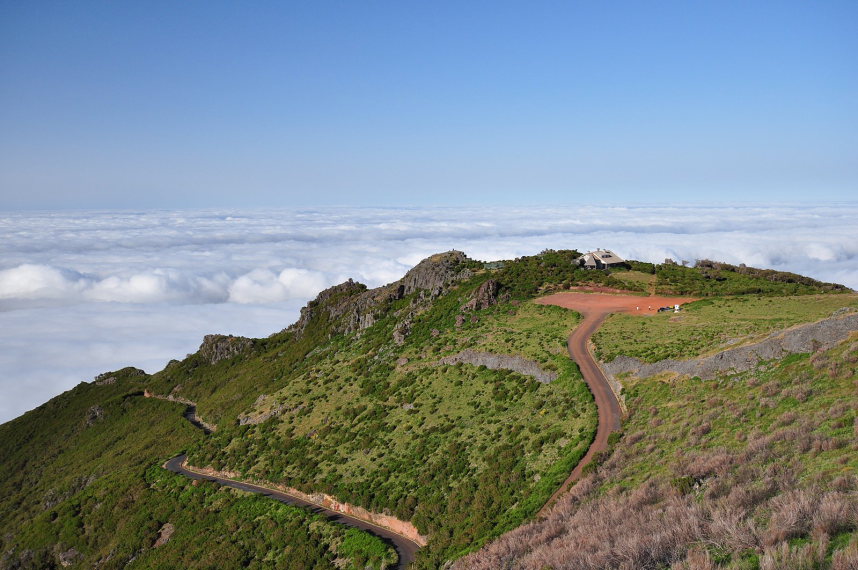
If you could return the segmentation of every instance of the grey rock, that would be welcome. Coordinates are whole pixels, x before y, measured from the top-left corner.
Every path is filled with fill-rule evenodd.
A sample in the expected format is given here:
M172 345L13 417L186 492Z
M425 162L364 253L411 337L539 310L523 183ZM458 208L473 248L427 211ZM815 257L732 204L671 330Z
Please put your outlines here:
M71 548L67 550L59 553L58 558L61 566L66 567L73 565L80 558L80 554L75 548Z
M152 547L157 548L164 545L169 541L175 530L175 526L168 522L163 525L159 531L159 535Z
M470 364L476 366L485 366L490 369L497 370L501 369L513 371L521 374L530 376L542 383L550 383L558 377L558 373L544 370L538 363L519 356L515 356L476 351L469 349L457 354L445 357L439 360L437 364Z
M89 427L102 420L106 415L104 410L100 406L96 405L89 408L87 412L85 423L87 427Z
M493 279L489 279L479 286L474 292L470 300L460 308L464 311L476 311L490 307L498 303L498 294L500 290L500 284Z
M215 364L220 361L231 358L239 354L249 351L253 347L253 342L250 338L228 335L213 334L205 336L198 353L210 364Z
M361 331L373 325L384 312L390 302L403 298L413 293L418 293L408 311L414 315L457 282L471 277L474 273L466 267L468 259L461 251L452 251L428 257L408 272L403 278L390 284L370 290L364 285L351 280L324 290L302 310L299 320L285 330L301 337L314 319L328 320L334 333L351 333ZM407 332L400 331L402 340Z

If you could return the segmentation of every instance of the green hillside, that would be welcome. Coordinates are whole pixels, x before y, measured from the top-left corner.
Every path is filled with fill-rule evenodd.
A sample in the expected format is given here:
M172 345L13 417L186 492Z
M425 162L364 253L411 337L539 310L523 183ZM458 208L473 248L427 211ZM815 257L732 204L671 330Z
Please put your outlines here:
M640 379L626 386L630 414L609 457L560 501L560 509L538 523L509 533L489 547L454 566L471 570L542 568L624 568L688 570L744 570L853 569L858 563L858 405L856 382L858 367L858 333L833 349L812 354L797 354L777 362L762 363L756 370L707 381L665 377Z
M416 568L437 568L531 519L586 451L595 432L596 412L592 397L565 348L566 338L581 318L574 312L530 302L536 296L574 286L600 286L641 294L654 289L712 298L693 304L678 323L672 314L635 321L613 316L596 339L601 355L624 354L654 358L690 356L712 350L733 337L747 337L828 315L834 308L857 304L844 288L783 274L701 263L697 268L631 263L632 270L588 271L574 267L575 251L546 251L540 254L486 265L454 252L432 256L395 283L374 290L350 281L324 291L303 310L299 322L264 339L208 336L199 351L151 376L129 369L113 374L115 382L83 384L0 428L0 568L54 567L63 559L74 567L156 567L159 560L175 567L313 568L383 566L394 560L392 549L368 534L345 529L309 512L206 484L196 485L159 467L165 460L187 450L190 464L238 473L244 478L282 484L310 493L327 493L342 501L413 523L430 543L418 553ZM196 402L198 416L219 428L207 437L182 418L183 405L142 396L143 390ZM649 478L645 461L628 470L628 486ZM642 383L631 392L632 422L646 393ZM763 416L749 415L747 429L767 429ZM176 529L164 545L153 546L167 524ZM787 309L776 319L768 309L771 299ZM667 467L663 460L650 468L654 477Z
M115 379L107 384L84 383L19 418L0 426L0 523L2 542L0 568L61 568L61 561L74 568L226 568L230 567L333 568L336 558L347 558L352 568L363 568L367 560L377 567L396 558L394 551L374 537L360 532L361 550L345 555L356 531L328 521L313 513L254 496L220 489L211 484L194 485L189 479L167 472L159 466L184 447L201 438L203 433L182 418L183 405L141 397L148 377L133 368L106 376ZM163 546L153 547L167 523L176 530Z

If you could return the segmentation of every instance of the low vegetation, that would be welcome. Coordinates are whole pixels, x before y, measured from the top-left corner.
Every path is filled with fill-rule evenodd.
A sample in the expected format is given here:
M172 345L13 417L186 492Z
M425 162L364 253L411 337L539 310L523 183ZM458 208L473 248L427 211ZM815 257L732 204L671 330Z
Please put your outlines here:
M338 558L345 568L387 568L397 559L394 551L374 536L338 525L310 512L206 483L198 484L159 467L166 459L203 435L182 418L182 405L141 397L146 376L130 368L114 375L114 382L105 385L83 384L0 428L0 569L69 568L234 568L335 569ZM155 546L163 535L168 540Z
M682 359L709 354L745 343L757 341L769 333L799 324L817 321L844 307L858 308L858 296L853 294L813 295L778 297L753 295L732 297L708 298L685 305L679 315L670 311L643 318L637 315L617 314L611 316L594 336L597 357L608 363L619 355L635 357L649 363L669 358Z
M466 284L414 320L411 337L400 347L391 340L392 324L381 321L357 338L340 336L307 356L302 367L283 379L281 389L257 400L246 417L267 419L257 425L224 426L189 452L191 464L240 471L243 476L284 484L308 492L323 492L376 512L387 512L415 524L421 533L431 536L430 545L419 553L418 566L430 568L512 528L537 511L586 450L595 432L596 416L589 391L565 351L565 337L578 321L576 313L529 303L503 303L471 315L457 326L455 318L475 284ZM468 365L437 365L441 357L467 349L524 356L559 374L557 380L547 385L518 373ZM240 363L229 370L240 374Z
M734 265L706 260L698 260L692 268L670 262L652 266L652 271L657 275L656 292L662 294L717 296L746 295L768 295L777 296L849 292L847 287L837 284L820 282L811 278L788 272ZM651 264L640 264L641 269Z
M415 568L438 568L530 520L587 450L596 428L596 410L578 369L566 356L566 337L581 319L575 312L529 302L533 297L571 287L593 286L643 294L652 290L708 297L678 315L610 319L596 340L603 359L621 353L648 359L697 355L789 325L818 319L845 305L858 306L854 295L830 295L843 289L793 275L703 262L694 268L633 262L617 271L587 271L574 266L578 251L551 251L487 265L455 253L433 256L401 282L372 291L351 281L325 291L304 310L298 324L263 339L210 338L202 349L151 377L129 368L95 384L84 384L0 428L0 567L133 567L385 568L396 559L391 547L371 535L328 522L310 512L173 475L159 466L170 457L187 450L191 463L334 496L346 502L412 522L430 541L419 553ZM578 567L657 568L699 561L734 568L775 568L786 556L815 556L834 569L851 555L854 480L854 411L849 395L854 349L796 358L738 378L668 384L649 379L630 387L628 402L632 414L613 455L591 471L555 512L567 517L530 524L508 536L527 536L534 548L509 550L509 567L567 567L559 562L589 552ZM557 377L548 384L513 370L439 362L466 350L517 357ZM197 402L197 414L219 428L208 437L181 418L182 405L140 396L144 390ZM777 522L792 513L778 501L813 503L810 525ZM568 521L589 521L616 539L593 545L597 532L572 536ZM554 533L568 546L542 549L543 538ZM491 548L469 559L489 569L493 555ZM655 522L666 525L656 539L639 534ZM732 489L744 489L752 498L732 497ZM796 528L776 537L769 528Z
M579 482L546 519L521 527L457 564L456 568L630 569L763 570L803 568L844 570L854 568L858 559L858 403L856 399L858 351L858 335L827 352L791 356L780 362L764 363L755 371L711 381L695 379L643 379L628 387L629 417L610 457Z

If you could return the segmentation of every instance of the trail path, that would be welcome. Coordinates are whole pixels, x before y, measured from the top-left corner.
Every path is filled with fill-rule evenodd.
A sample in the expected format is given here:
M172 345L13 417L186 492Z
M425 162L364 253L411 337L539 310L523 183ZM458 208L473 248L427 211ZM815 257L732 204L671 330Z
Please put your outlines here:
M566 492L580 477L583 470L593 459L595 455L608 449L608 439L611 433L620 429L622 414L617 398L604 374L589 349L589 340L610 313L625 312L644 315L656 313L659 307L686 303L696 299L648 296L613 295L590 293L559 293L535 300L538 304L554 305L578 311L584 316L584 320L569 336L567 345L570 356L578 365L586 382L594 397L598 410L598 424L595 438L588 450L564 482L552 495L536 516L542 517L549 511L559 496Z

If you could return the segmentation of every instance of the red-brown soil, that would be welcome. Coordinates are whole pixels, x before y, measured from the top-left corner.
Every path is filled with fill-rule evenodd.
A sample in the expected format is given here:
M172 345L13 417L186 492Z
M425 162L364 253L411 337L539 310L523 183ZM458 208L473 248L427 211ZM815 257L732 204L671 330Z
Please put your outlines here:
M676 304L684 304L696 300L696 298L651 296L616 295L569 292L563 292L550 295L536 300L537 303L554 305L578 311L586 316L594 313L605 314L619 312L650 314L656 313L658 308L668 306L672 307Z
M585 381L593 394L598 411L598 425L595 438L587 452L568 477L549 499L537 515L544 516L558 497L566 491L580 476L585 466L591 462L596 454L608 450L608 438L611 433L620 429L622 414L617 398L601 369L590 352L588 344L590 338L610 313L623 312L645 315L655 314L660 307L686 303L697 299L653 296L610 295L604 294L565 292L547 296L536 300L538 304L554 305L578 311L584 315L584 321L570 334L567 345L570 356L579 366Z

